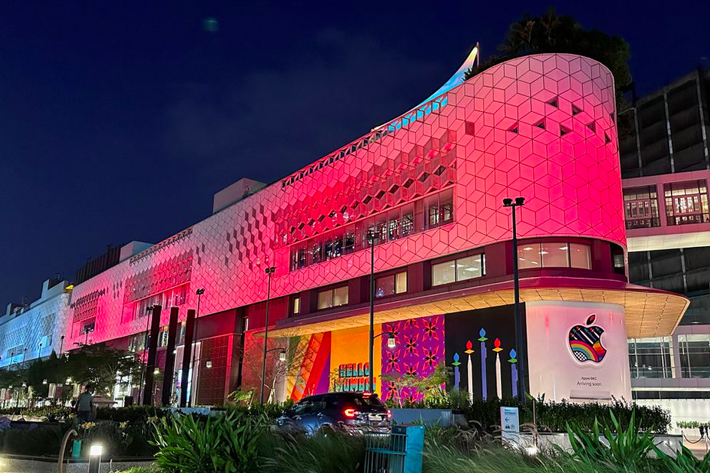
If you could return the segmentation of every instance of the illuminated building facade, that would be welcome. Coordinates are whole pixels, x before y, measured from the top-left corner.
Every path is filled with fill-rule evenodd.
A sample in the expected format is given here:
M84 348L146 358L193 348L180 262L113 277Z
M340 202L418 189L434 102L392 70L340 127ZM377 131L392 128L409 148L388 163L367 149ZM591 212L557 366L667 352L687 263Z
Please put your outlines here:
M279 181L225 207L223 202L211 217L128 258L74 288L66 333L69 344L82 341L89 329L93 340L142 352L151 305L163 307L161 325L168 325L168 307L179 307L179 320L199 303L194 291L203 287L197 331L199 348L192 380L200 404L220 403L234 388L259 385L268 267L276 267L271 284L269 347L288 347L285 362L269 350L267 384L274 398L295 398L332 389L363 390L368 371L368 277L371 264L366 232L375 231L376 333L392 333L397 345L390 349L387 335L377 338L373 370L377 389L384 397L417 395L392 389L380 376L411 372L424 377L442 363L453 369L449 388L469 390L475 398L513 395L518 361L528 355L528 389L549 399L606 399L631 396L626 338L667 336L673 332L688 303L683 296L627 283L626 244L613 81L610 71L592 59L555 53L519 58L490 68L329 155ZM512 311L512 258L519 257L526 330L524 353L517 353ZM510 213L502 207L503 197L526 197L518 223L519 255L512 255ZM178 335L176 372L180 371L182 330Z
M473 399L515 396L517 377L523 377L531 393L555 400L606 400L632 397L626 339L670 336L689 303L682 295L628 283L626 238L613 79L606 67L587 58L562 53L519 57L492 67L465 82L439 92L414 109L270 186L244 179L217 194L212 216L149 248L136 242L123 248L119 263L74 287L65 317L66 346L84 343L87 338L144 355L155 306L163 308L153 340L157 350L156 366L181 378L187 309L197 310L195 365L187 379L195 404L221 404L232 390L260 385L269 267L275 267L270 286L266 387L272 399L296 398L331 390L364 390L372 368L376 390L384 397L398 399L416 398L418 393L392 384L399 375L429 376L442 364L452 370L447 387L468 392ZM376 349L372 367L368 365L370 247L366 235L375 233L374 249ZM513 316L513 263L518 258L525 338L516 341ZM510 211L502 206L503 198L520 196L527 200L518 217L519 252L513 255ZM179 310L175 363L171 360L169 320L172 307ZM178 396L180 382L175 382L168 397ZM528 372L518 367L524 358Z

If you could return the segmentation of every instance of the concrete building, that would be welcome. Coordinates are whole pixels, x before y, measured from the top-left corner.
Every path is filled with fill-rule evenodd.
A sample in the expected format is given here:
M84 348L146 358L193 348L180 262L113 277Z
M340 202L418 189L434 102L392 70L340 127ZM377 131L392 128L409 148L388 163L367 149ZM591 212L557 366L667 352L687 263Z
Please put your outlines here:
M707 187L710 176L710 162L708 146L708 75L706 71L696 70L660 90L640 99L619 115L620 143L629 261L629 280L634 283L686 295L690 300L689 309L672 335L662 337L631 339L629 345L633 397L640 403L660 405L671 410L674 421L710 421L710 333L710 213Z

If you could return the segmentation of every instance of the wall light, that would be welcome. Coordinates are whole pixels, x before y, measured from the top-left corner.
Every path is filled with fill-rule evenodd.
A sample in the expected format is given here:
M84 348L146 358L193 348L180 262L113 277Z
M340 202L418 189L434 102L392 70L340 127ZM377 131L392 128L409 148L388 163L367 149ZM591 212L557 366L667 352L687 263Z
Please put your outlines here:
M211 360L207 360L205 364L206 368L211 369L212 367L212 362Z
M43 385L47 385L48 384L48 380L47 379L43 379L42 383Z
M281 350L279 353L279 361L281 362L285 362L286 360L286 352L285 350Z

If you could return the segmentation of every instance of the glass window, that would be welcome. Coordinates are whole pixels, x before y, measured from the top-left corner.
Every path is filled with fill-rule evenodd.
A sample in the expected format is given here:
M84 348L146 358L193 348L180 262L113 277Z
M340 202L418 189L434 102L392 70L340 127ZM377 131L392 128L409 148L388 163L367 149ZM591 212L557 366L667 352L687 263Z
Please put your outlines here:
M318 292L317 309L323 309L340 306L348 304L348 286L343 286L334 289L330 289Z
M395 293L398 294L402 293L407 292L407 272L400 272L395 275Z
M682 377L687 378L710 378L710 335L706 334L689 334L678 336L679 349L680 355Z
M318 297L317 306L318 310L332 307L332 290L325 290L327 291L322 291L318 293Z
M455 282L456 273L455 268L455 261L449 261L433 265L432 266L432 286L435 286Z
M629 356L631 376L634 378L673 378L672 367L673 358L671 351L671 337L659 337L657 338L637 339L629 341Z
M679 225L710 222L710 210L708 206L707 186L705 180L696 180L698 181L679 182L664 184L664 193L666 206L667 225Z
M349 254L353 252L354 252L355 246L355 234L352 232L347 232L345 238L345 254Z
M542 244L541 248L542 264L543 267L569 267L569 246L567 243L553 242L547 242Z
M382 297L389 296L395 294L395 280L394 275L390 275L382 277L376 279L375 284L375 297Z
M293 301L293 313L295 314L299 314L301 309L301 301L300 297L296 297Z
M660 226L658 208L658 200L656 186L644 186L644 187L624 189L624 205L626 225L627 229L656 227Z
M375 280L375 297L383 297L403 293L407 291L407 272L401 272L396 274L380 277Z
M333 290L333 306L335 307L348 304L348 294L349 290L348 286L343 286Z
M591 251L589 245L574 243L570 243L570 260L572 268L592 269L591 258Z
M432 286L434 286L481 277L485 274L485 259L483 254L480 254L462 258L433 265L432 266Z
M482 275L482 262L481 255L475 255L469 257L457 259L456 262L456 280L461 281L481 277Z
M519 244L518 249L518 261L519 269L533 268L537 268L541 267L541 247L540 243L534 243L530 244Z

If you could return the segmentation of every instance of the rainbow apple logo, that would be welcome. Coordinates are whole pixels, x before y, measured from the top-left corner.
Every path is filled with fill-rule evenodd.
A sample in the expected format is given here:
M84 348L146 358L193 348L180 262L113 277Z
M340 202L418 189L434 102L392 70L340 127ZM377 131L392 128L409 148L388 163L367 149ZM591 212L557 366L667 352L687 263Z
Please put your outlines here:
M601 342L601 337L604 332L603 328L593 325L597 315L593 314L588 317L586 322L586 326L580 325L576 325L569 330L569 345L575 358L580 362L591 361L595 363L601 362L607 353Z

